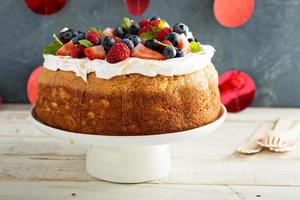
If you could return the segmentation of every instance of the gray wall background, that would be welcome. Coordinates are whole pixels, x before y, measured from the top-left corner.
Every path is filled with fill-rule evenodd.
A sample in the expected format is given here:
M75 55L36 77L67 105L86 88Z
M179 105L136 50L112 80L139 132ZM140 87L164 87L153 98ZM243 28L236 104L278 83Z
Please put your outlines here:
M253 106L284 106L293 107L300 106L300 84L299 80L300 74L300 0L256 0L256 8L253 16L244 26L234 29L224 28L216 22L213 13L213 0L152 0L151 5L144 15L138 19L156 14L167 20L171 24L178 22L186 23L192 30L195 36L204 43L213 45L217 51L213 60L220 74L229 69L238 69L243 70L253 76L257 86L257 95ZM64 8L56 14L49 16L41 16L33 13L26 6L23 0L0 0L0 7L0 94L6 102L16 103L27 102L26 91L26 82L31 71L42 63L42 48L52 40L51 34L66 26L84 30L92 25L96 25L100 27L117 26L122 16L129 16L123 0L69 0Z

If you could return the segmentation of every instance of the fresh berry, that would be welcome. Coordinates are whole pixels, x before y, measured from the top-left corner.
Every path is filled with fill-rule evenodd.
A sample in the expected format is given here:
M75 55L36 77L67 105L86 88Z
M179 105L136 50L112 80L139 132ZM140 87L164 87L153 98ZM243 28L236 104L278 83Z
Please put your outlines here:
M103 43L101 43L107 53L111 47L117 42L111 37L106 36L106 38L105 36L101 42Z
M85 34L83 33L78 33L78 35L72 39L72 41L74 44L78 44L79 42L79 40L85 39Z
M160 20L160 17L158 16L153 16L150 20L150 21L159 20Z
M103 47L104 46L99 45L101 46L95 46L87 48L84 49L84 52L87 57L91 60L98 59L105 59L106 55L105 51Z
M109 63L116 63L121 61L124 60L130 56L130 51L126 44L122 43L116 43L116 44L112 46L108 52L108 53L106 58Z
M146 47L141 43L139 43L133 50L131 53L131 56L134 57L146 59L163 60L165 59L165 56L164 56L158 52L152 50Z
M173 46L173 44L168 40L163 40L162 43L169 46Z
M182 35L179 35L179 41L177 47L182 49L186 52L191 52L191 47L189 42L188 41L188 40L184 34L180 34Z
M154 20L150 22L151 26L154 27L158 27L160 23L160 19L156 19L158 20Z
M163 54L164 56L169 59L170 58L172 58L176 56L176 49L172 46L168 46L164 49Z
M163 53L164 49L169 46L173 46L171 42L167 40L163 40L161 43L160 47L159 52Z
M181 49L180 48L176 48L176 56L174 57L184 57L185 56L185 52Z
M122 28L122 27L118 27L114 29L114 35L120 38L124 38L124 37L126 33L125 29Z
M152 31L151 26L152 25L148 25L144 26L139 30L138 35L142 35L140 34L150 32Z
M114 30L113 28L106 28L103 32L104 36L113 36Z
M156 33L156 34L155 38L160 41L163 41L166 36L170 33L172 32L172 28L168 27L166 27L161 29Z
M140 37L136 35L131 35L127 38L133 42L134 46L137 46L141 41Z
M83 51L84 47L80 45L74 45L72 41L69 41L69 42L65 44L60 48L57 50L56 54L60 56L71 56L73 58L78 58L82 57L83 53Z
M135 23L130 26L129 31L132 35L136 35L138 33L140 29L140 25L136 23Z
M129 39L127 39L125 38L120 41L125 44L126 44L129 49L132 50L133 50L134 46L133 42Z
M160 47L160 45L156 39L149 39L151 40L147 40L145 43L145 45L146 47L155 51L159 51Z
M146 18L144 19L139 22L140 27L142 27L148 25L150 22L150 20Z
M92 44L97 45L99 42L100 38L102 38L102 35L99 33L95 31L88 31L86 34L86 39L90 41Z
M68 29L68 30L58 33L58 37L63 43L67 43L68 42L74 37L78 35L78 32L73 29Z
M173 45L174 47L178 47L177 46L179 42L179 34L175 33L176 32L172 32L168 34L165 38L165 40L169 40Z
M182 33L186 35L188 35L186 34L190 31L189 30L188 26L182 23L176 23L173 27L173 31L179 34L183 34Z

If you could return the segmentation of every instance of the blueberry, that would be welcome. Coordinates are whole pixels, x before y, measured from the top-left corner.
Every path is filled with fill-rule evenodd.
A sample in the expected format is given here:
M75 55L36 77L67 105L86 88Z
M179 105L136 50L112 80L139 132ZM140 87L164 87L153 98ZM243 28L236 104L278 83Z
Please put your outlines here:
M131 35L127 38L133 42L134 46L137 46L141 41L140 37L136 35Z
M167 58L170 59L168 58L172 58L176 56L176 49L172 46L167 46L163 51L163 55Z
M195 40L192 38L188 38L188 42L191 42Z
M153 16L150 20L150 21L159 20L160 20L160 17L158 16Z
M176 48L176 56L174 57L184 57L185 56L185 52L181 49L180 48Z
M160 45L156 39L150 39L151 40L148 40L145 42L145 46L155 51L159 51L160 47Z
M127 38L131 36L133 34L127 33L126 33L124 37L125 38Z
M98 44L98 45L102 45L103 43L103 41L105 37L103 37L99 39Z
M125 39L125 38L120 41L125 44L126 44L129 49L132 50L133 50L134 46L133 42L129 39Z
M126 33L126 32L122 27L118 27L114 29L114 35L120 38L124 38L124 37Z
M186 36L187 34L189 31L189 30L188 26L182 23L176 23L173 27L173 31L180 34L184 33Z
M179 41L179 35L177 33L173 32L169 33L165 38L165 39L170 41L173 45L174 46L176 47L178 45Z
M116 43L114 39L112 37L106 36L107 37L103 37L105 38L103 39L101 44L102 44L106 52Z
M73 29L69 29L63 32L58 33L58 35L57 35L60 40L64 43L67 43L68 42L73 38L78 36L79 32Z
M85 39L85 33L79 32L77 36L75 36L72 40L73 43L76 44L80 41L79 40Z
M129 31L131 34L135 35L139 32L140 28L139 24L135 23L131 25Z

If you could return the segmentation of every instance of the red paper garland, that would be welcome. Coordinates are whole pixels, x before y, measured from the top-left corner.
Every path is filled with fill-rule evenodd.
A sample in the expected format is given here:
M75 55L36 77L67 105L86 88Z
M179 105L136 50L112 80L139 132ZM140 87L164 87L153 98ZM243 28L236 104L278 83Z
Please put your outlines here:
M128 10L131 15L135 16L139 16L143 14L147 9L150 3L150 0L125 0L126 5Z
M35 105L38 92L38 77L40 73L42 70L42 66L39 66L32 72L28 80L27 85L27 96L29 100L32 105Z
M214 3L214 14L217 21L223 26L233 28L238 27L242 25L248 21L252 15L254 11L255 5L255 0L215 0Z
M253 80L249 75L244 72L236 70L231 70L226 72L220 76L219 87L219 88L221 95L221 100L229 112L238 112L250 106L255 96L256 88L255 84Z
M26 3L29 8L34 12L41 15L50 15L55 13L62 9L66 3L66 0L25 0Z

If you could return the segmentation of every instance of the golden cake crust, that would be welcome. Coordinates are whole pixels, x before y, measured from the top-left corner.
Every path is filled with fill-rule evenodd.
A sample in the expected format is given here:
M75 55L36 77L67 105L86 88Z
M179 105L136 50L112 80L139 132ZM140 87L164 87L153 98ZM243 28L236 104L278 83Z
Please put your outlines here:
M39 120L46 124L56 128L74 132L91 134L106 135L144 135L159 134L175 132L186 130L198 127L214 121L218 116L220 108L220 99L218 87L218 75L213 65L209 64L204 69L187 75L169 76L161 76L149 77L138 74L134 74L117 76L107 80L95 77L95 73L89 73L87 83L77 76L72 72L60 71L53 71L43 68L38 80L38 96L35 108L35 112Z

